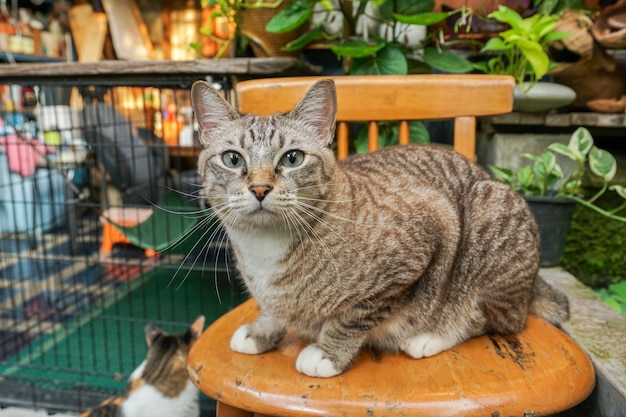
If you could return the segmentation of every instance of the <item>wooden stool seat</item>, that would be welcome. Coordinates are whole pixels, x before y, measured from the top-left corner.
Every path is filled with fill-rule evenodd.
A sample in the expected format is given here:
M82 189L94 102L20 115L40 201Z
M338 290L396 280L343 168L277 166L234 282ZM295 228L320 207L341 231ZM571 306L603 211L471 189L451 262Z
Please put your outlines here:
M233 332L242 324L251 322L259 315L255 300L249 300L219 319L205 331L193 346L189 355L188 368L192 380L201 391L218 401L218 416L251 416L252 412L277 416L497 416L520 416L532 411L536 415L550 415L573 407L583 401L595 386L595 374L591 361L572 339L546 321L533 316L529 317L527 328L520 334L512 336L481 336L431 358L415 360L403 354L376 353L364 349L350 369L343 374L329 379L312 378L299 373L295 369L296 357L306 344L289 333L276 350L260 355L249 355L233 352L229 343Z

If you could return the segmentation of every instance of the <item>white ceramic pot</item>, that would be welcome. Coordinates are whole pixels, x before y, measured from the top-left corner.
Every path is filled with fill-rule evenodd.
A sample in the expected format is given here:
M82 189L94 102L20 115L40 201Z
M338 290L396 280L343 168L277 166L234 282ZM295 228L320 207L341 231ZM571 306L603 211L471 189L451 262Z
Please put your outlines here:
M514 97L513 110L523 112L544 112L570 104L575 100L576 94L574 90L564 85L550 82L537 82L530 90L523 92L520 86L516 85L514 91Z

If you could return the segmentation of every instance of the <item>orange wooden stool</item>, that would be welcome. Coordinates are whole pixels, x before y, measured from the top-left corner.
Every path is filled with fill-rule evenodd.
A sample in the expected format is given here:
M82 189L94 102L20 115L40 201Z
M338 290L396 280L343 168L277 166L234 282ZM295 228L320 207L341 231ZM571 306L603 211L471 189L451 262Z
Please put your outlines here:
M114 207L105 210L101 216L101 220L103 224L102 239L102 243L99 251L107 254L111 253L114 244L119 243L131 243L129 239L120 232L108 219L121 226L128 227L136 226L144 221L152 215L153 211L151 208L130 208ZM152 249L145 249L145 253L146 257L155 257L157 252Z
M431 358L415 360L403 354L375 354L367 349L363 351L350 369L343 374L329 379L312 378L299 373L295 369L296 357L305 344L289 333L276 350L260 355L247 355L231 351L229 341L234 331L242 324L253 321L258 314L256 301L249 300L219 319L205 331L193 346L189 355L188 368L192 380L201 391L218 401L218 417L252 416L253 412L277 416L482 416L520 416L532 411L535 415L550 415L573 407L583 401L591 392L595 384L595 374L591 361L572 339L544 320L530 316L526 330L515 336L481 336Z

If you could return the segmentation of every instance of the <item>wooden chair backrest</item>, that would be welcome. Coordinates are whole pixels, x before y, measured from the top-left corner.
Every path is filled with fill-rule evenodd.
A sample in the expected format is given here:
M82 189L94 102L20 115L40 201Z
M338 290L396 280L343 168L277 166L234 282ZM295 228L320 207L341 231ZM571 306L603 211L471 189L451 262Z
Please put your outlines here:
M347 158L349 145L348 122L368 122L368 143L370 152L378 148L378 121L400 121L399 140L401 144L409 143L409 120L454 119L454 149L473 161L475 155L476 117L508 113L512 110L514 81L511 76L477 75L429 75L378 76L328 76L258 79L239 82L235 87L239 112L268 115L278 112L287 112L293 109L315 81L322 79L333 79L336 85L338 106L337 117L337 142L339 159Z

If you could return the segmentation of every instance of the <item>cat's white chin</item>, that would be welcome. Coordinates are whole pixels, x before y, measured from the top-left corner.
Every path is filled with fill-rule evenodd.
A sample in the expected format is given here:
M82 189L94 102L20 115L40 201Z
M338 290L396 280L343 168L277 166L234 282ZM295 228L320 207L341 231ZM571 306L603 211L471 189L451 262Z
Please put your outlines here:
M255 209L243 210L237 215L233 217L233 223L230 224L230 227L239 228L243 230L247 230L260 228L275 227L284 223L283 218L278 213L271 209L260 209Z
M323 351L313 344L311 344L301 351L296 361L296 369L303 374L313 377L319 377L326 378L335 376L341 373L341 371L337 370L333 363L330 359L326 358Z

